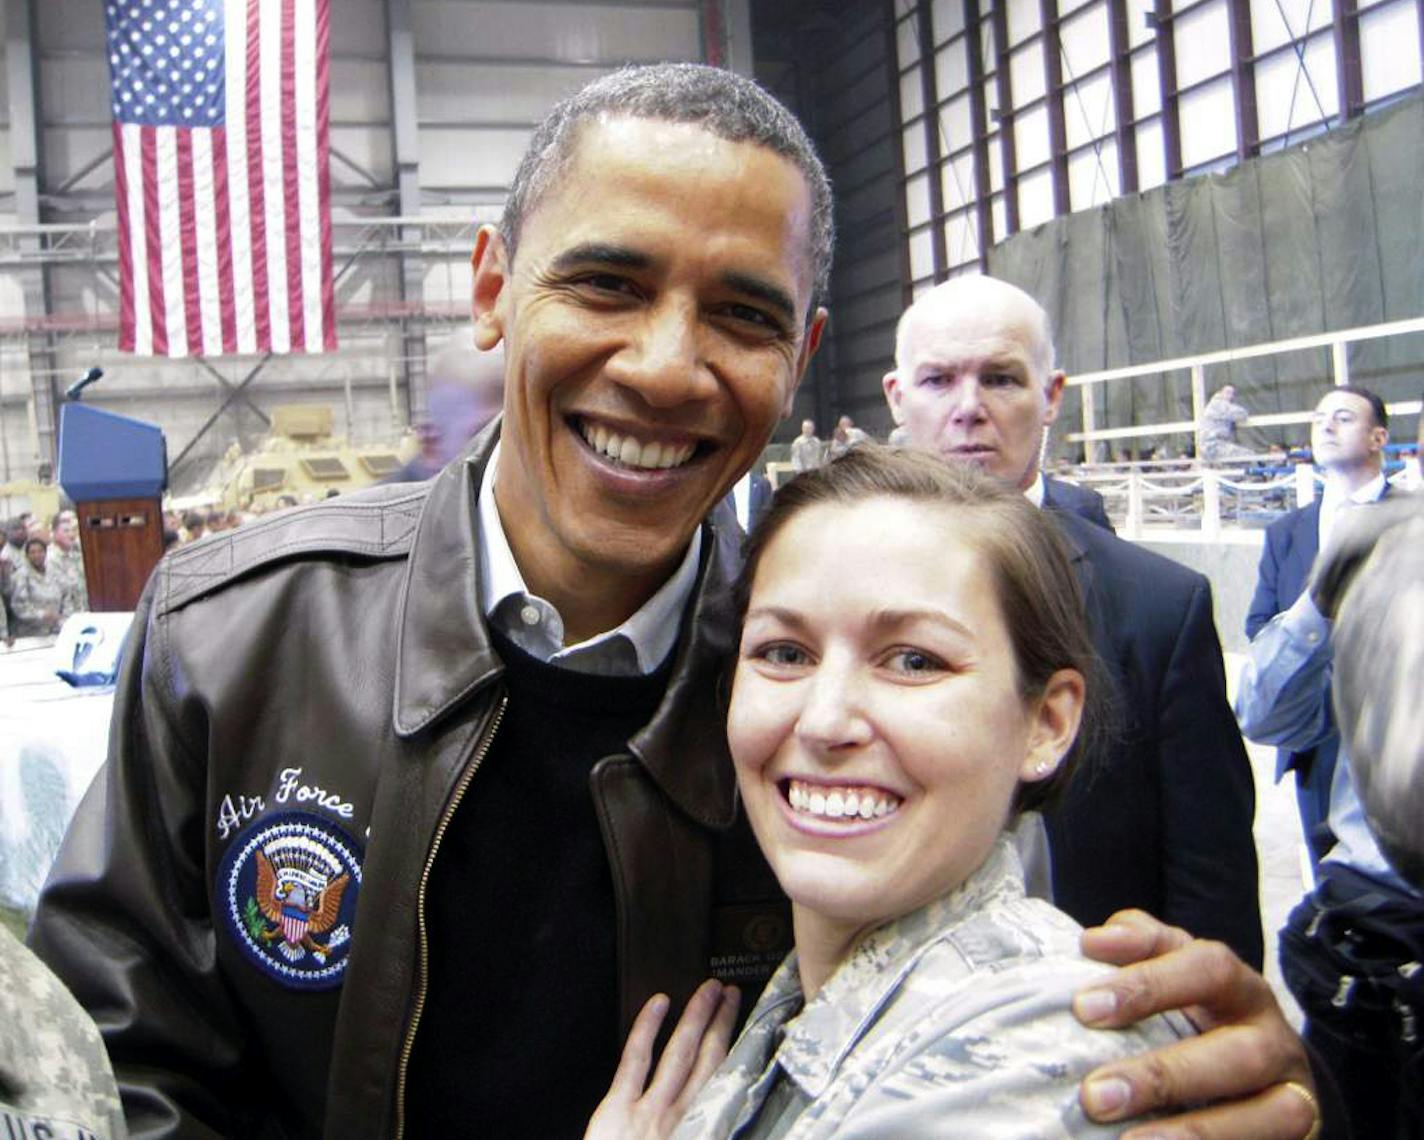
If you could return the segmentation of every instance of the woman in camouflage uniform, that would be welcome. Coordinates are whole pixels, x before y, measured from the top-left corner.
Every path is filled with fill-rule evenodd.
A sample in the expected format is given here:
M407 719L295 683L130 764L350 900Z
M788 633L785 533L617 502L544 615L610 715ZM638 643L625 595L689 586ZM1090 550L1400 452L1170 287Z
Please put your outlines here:
M1088 1122L1078 1103L1078 1082L1096 1066L1193 1033L1184 1017L1156 1018L1121 1032L1086 1029L1071 1013L1072 994L1107 969L1080 956L1078 925L1049 904L1028 897L1009 828L1017 814L1046 805L1066 781L1080 724L1096 725L1093 652L1073 574L1055 529L1024 497L970 470L909 452L861 448L787 485L749 542L740 592L744 621L727 728L739 785L757 839L792 902L796 947L769 983L732 1050L697 1096L729 1033L737 997L710 982L694 997L646 1094L642 1082L665 1004L654 999L632 1032L619 1076L590 1128L590 1136L664 1136L680 1117L676 1138L1024 1137L1104 1137L1120 1133Z
M81 609L73 581L62 572L46 570L47 544L42 538L34 537L25 542L25 559L15 570L12 583L11 606L16 618L15 636L43 636L57 633L65 618Z

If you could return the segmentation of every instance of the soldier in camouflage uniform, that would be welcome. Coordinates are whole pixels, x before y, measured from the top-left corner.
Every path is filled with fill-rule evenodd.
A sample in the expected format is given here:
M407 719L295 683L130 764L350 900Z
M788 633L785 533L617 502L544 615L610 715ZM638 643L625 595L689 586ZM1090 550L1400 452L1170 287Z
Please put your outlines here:
M47 573L55 573L68 584L73 594L76 612L88 610L87 586L81 549L78 539L77 520L73 512L65 511L57 515L52 531L52 540L48 548L46 563Z
M57 572L50 572L46 566L47 546L41 538L30 538L25 545L25 558L12 576L11 607L16 619L15 636L43 636L57 633L65 618L81 609L70 579Z
M124 1140L127 1135L111 1066L98 1032L87 1013L51 972L5 929L0 927L0 1060L0 1136L58 1140Z

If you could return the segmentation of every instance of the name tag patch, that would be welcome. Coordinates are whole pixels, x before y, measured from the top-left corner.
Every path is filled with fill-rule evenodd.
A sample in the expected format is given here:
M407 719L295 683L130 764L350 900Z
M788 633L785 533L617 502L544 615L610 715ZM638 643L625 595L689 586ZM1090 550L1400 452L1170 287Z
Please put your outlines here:
M27 1115L0 1103L0 1135L7 1140L104 1140L105 1133L91 1131L73 1122L56 1118Z
M222 915L229 933L251 963L287 987L314 990L329 989L339 984L346 966L362 873L359 848L342 830L325 818L307 813L291 812L262 818L249 827L229 846L220 864L216 886Z
M712 926L712 951L708 974L725 983L734 983L749 989L763 986L792 947L793 939L787 904L779 900L773 903L729 905L714 910Z

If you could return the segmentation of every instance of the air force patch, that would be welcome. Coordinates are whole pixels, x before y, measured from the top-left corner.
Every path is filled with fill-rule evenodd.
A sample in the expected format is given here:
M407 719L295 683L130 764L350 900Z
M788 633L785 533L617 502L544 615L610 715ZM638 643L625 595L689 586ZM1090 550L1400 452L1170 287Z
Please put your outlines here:
M220 910L230 933L252 963L283 985L300 989L326 989L338 985L344 973L362 874L357 846L339 828L320 816L295 812L260 818L233 841L221 860L217 883Z

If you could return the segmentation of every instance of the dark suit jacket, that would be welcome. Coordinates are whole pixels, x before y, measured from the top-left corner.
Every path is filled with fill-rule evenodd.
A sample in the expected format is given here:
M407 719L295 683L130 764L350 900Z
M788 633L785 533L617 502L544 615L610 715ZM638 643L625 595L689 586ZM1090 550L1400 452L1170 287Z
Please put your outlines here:
M1318 549L1318 534L1321 499L1317 499L1308 506L1294 510L1271 523L1266 532L1258 572L1258 579L1246 620L1246 634L1252 639L1271 619L1291 606L1302 594ZM1331 778L1338 749L1338 735L1332 733L1313 748L1297 753L1282 748L1277 751L1276 779L1280 779L1287 771L1295 770L1301 787L1314 787ZM1327 783L1323 792L1317 789L1316 799L1328 799Z
M1051 477L1044 474L1044 505L1064 513L1075 514L1115 534L1115 530L1108 517L1102 496L1094 490Z
M1200 937L1220 939L1258 970L1264 960L1254 837L1254 783L1246 752L1227 698L1222 652L1213 620L1210 584L1200 574L1127 542L1074 515L1057 514L1057 520L1069 540L1097 651L1115 684L1120 729L1116 737L1086 761L1063 802L1046 815L1052 860L1055 903L1085 925L1098 924L1118 909L1135 905Z

